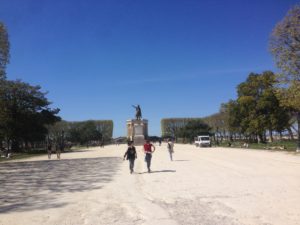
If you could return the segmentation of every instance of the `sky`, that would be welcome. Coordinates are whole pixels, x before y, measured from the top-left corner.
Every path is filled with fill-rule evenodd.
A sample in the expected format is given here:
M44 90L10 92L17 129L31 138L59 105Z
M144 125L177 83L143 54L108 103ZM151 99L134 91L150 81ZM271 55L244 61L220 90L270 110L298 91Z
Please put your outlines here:
M10 63L7 67L7 77L12 80L20 79L33 85L41 85L43 92L48 92L47 97L52 103L51 108L61 108L59 116L68 121L74 121L111 119L114 123L114 137L126 136L126 120L134 118L136 110L131 106L140 104L143 118L149 121L149 135L161 135L160 122L162 118L185 117L205 117L218 112L221 104L236 98L236 88L238 84L245 81L250 72L260 73L267 70L277 71L272 57L268 49L268 41L273 28L286 14L289 9L300 1L292 0L142 0L0 0L0 19L7 27L11 47L10 52Z

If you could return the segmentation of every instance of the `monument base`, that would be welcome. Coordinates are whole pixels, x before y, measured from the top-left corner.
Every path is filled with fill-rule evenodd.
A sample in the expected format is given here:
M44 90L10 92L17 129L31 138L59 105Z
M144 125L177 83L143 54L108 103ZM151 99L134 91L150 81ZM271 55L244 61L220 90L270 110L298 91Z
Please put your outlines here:
M133 141L135 146L140 146L144 144L145 140L144 135L136 135L135 137L134 135Z
M133 119L131 120L127 120L127 137L128 139L133 141L134 143L134 145L143 145L145 141L145 137L149 136L148 135L148 120L142 119L144 120L137 120Z

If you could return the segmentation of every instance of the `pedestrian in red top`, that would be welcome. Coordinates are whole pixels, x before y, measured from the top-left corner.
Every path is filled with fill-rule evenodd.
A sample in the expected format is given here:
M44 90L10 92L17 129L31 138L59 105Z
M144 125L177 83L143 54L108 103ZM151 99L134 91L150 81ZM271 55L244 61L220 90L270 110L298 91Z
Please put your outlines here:
M151 165L152 154L155 150L155 146L151 144L149 140L146 140L146 144L145 142L144 146L145 160L147 164L148 172L149 174L151 171L150 167Z

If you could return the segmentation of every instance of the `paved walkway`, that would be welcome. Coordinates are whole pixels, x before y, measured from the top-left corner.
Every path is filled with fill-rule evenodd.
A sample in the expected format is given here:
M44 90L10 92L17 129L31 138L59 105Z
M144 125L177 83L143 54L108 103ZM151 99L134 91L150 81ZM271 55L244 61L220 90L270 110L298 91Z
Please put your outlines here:
M198 148L188 145L175 145L174 161L170 161L165 143L153 154L152 173L147 174L141 146L137 147L138 153L134 175L129 173L128 162L121 159L126 149L125 145L97 148L71 153L62 154L62 160L47 160L47 155L16 162L0 163L0 225L42 225L99 225L121 224L130 225L152 224L167 225L176 224L193 225L300 225L300 155L282 152L272 152L244 149L204 148Z

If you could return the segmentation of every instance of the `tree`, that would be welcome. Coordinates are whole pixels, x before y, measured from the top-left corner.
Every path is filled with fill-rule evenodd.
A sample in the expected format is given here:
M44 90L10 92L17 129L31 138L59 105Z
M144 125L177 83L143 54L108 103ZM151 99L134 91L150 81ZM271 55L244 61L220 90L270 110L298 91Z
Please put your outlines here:
M0 22L0 80L5 78L6 77L6 73L5 72L6 66L9 62L9 51L10 47L8 39L8 35L6 29L6 28L2 22Z
M187 124L179 130L179 137L185 138L189 140L189 142L192 142L196 136L197 137L199 135L206 135L210 134L211 127L207 124L201 119L194 119L187 122Z
M164 138L173 138L177 139L178 136L180 131L189 121L201 119L202 118L165 118L161 120L161 124L162 136Z
M14 81L2 80L0 83L0 131L2 138L6 140L8 147L11 146L11 150L19 150L20 144L37 141L41 141L45 139L47 132L46 125L55 123L61 119L57 115L60 109L53 109L49 108L50 103L45 96L47 94L40 91L41 87L39 86L32 86L26 83L19 81Z
M111 120L96 120L95 122L97 131L101 134L101 136L103 144L106 143L110 142L112 138L113 132L113 121Z
M49 127L49 139L55 140L59 136L62 131L64 131L65 137L66 140L75 144L87 145L91 144L102 143L108 143L111 141L113 132L113 120L87 120L89 121L72 122L62 121L55 124Z
M248 77L246 81L238 85L238 97L237 101L238 111L235 111L240 119L239 123L240 123L242 133L250 137L250 136L254 137L260 141L264 142L266 138L266 132L268 129L272 141L272 133L274 130L281 132L287 128L289 120L289 115L287 109L284 107L280 106L278 98L276 96L276 90L275 86L276 82L275 75L272 71L266 71L261 74L257 74L251 73Z
M203 118L203 121L211 127L211 132L215 133L214 134L214 137L216 142L219 143L219 139L220 137L222 142L224 135L225 137L227 133L228 135L228 127L227 127L225 122L226 114L224 110L223 109L223 105L221 105L221 108L219 112L211 115L207 117Z
M176 139L178 135L179 130L186 125L187 122L193 118L165 118L161 120L161 123L162 137L171 137Z
M224 117L224 123L226 124L228 131L232 137L233 134L241 136L241 127L240 125L242 120L239 106L238 102L235 100L230 100L230 101L226 103L221 106L221 110L222 110L225 116Z
M300 6L298 4L288 11L287 15L275 26L271 35L270 44L270 50L273 55L277 65L282 71L278 76L278 78L282 85L279 90L278 93L281 104L293 110L296 116L298 125L298 140L297 151L300 151Z

